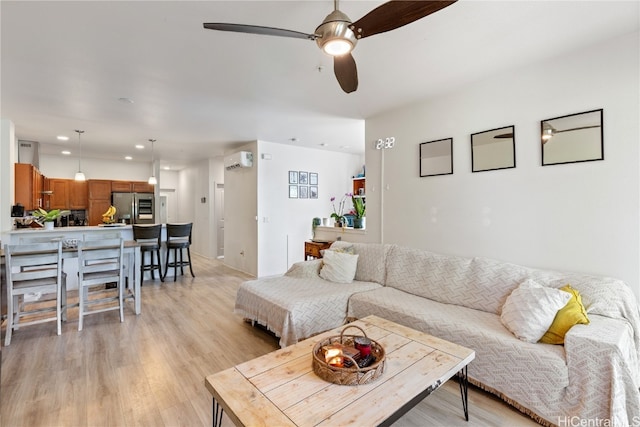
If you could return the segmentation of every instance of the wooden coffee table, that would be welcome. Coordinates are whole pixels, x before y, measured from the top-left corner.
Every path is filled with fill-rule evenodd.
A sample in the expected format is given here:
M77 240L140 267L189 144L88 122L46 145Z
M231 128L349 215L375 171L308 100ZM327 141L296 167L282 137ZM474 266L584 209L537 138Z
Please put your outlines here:
M468 421L468 396L467 365L475 358L475 351L375 316L369 316L352 323L364 329L368 337L383 345L386 352L386 368L381 377L365 385L351 386L333 384L318 377L312 370L312 351L315 344L323 338L339 335L343 326L207 377L204 382L213 397L213 424L219 427L224 410L236 426L346 426L350 425L359 426L390 425L449 379L457 375L459 379L464 415Z

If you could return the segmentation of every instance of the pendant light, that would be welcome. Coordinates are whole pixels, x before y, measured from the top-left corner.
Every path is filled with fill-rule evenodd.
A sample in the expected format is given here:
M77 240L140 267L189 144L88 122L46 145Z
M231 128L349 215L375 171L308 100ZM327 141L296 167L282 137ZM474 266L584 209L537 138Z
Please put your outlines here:
M76 129L75 132L79 133L78 134L79 153L78 162L78 170L75 175L75 181L85 181L86 179L85 175L84 174L81 170L81 159L82 155L81 146L81 134L85 131Z
M152 173L149 179L148 180L148 184L155 185L157 184L157 180L155 176L154 154L154 145L155 139L150 139L147 141L151 142L152 148L152 160L151 165L152 169Z

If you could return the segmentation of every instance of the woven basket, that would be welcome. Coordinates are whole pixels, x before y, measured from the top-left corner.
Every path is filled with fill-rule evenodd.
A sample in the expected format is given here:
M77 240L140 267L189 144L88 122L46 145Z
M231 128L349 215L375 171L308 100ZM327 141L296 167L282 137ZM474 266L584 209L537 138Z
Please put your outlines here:
M380 344L371 339L371 354L375 357L375 361L369 366L362 368L358 367L356 362L348 356L343 357L351 359L353 363L353 367L337 367L329 365L325 360L322 347L337 343L347 346L353 346L356 335L345 335L345 331L350 328L357 328L362 332L362 336L367 337L365 332L360 327L353 325L349 325L342 330L340 336L332 336L317 343L314 347L312 355L312 365L314 373L324 380L333 383L341 385L359 385L366 384L378 378L383 374L385 367L385 350Z

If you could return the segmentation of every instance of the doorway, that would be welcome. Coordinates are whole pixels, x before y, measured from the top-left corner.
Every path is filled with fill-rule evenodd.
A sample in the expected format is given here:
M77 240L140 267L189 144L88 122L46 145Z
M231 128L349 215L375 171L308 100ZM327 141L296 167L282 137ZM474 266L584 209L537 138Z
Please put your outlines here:
M216 226L217 236L217 249L216 253L218 259L224 259L224 183L216 183L215 188L215 210L214 214Z

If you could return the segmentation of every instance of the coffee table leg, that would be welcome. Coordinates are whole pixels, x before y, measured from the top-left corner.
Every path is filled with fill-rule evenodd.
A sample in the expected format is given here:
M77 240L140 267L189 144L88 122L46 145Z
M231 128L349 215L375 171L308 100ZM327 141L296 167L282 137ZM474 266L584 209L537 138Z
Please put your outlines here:
M458 372L458 376L460 388L463 407L466 422L469 420L468 407L468 386L467 365L463 369Z
M223 409L214 398L213 400L213 427L221 427L222 418L223 414Z

